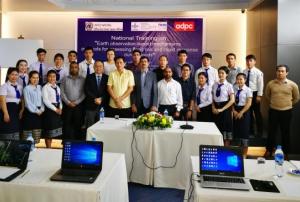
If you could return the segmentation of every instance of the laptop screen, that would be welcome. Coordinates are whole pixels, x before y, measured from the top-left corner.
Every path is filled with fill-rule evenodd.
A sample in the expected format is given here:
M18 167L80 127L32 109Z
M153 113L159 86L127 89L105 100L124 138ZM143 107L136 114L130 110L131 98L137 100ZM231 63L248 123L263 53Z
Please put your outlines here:
M243 177L244 175L244 170L242 153L240 148L236 147L211 146L204 145L200 145L200 155L199 153L200 161L200 173L203 174L215 175L232 176L236 176Z
M17 167L21 169L26 169L28 161L28 159L30 151L31 143L30 141L16 140L0 140L0 166L6 166Z
M90 141L66 141L68 140L64 141L63 153L62 162L62 167L65 168L77 168L96 169L100 169L102 168L103 148L103 144L102 142Z

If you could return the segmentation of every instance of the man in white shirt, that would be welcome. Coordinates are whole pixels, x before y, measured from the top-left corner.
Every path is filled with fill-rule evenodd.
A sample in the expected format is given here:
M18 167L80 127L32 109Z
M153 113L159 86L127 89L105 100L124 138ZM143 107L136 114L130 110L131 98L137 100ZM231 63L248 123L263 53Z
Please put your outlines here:
M183 102L181 86L179 82L175 81L172 77L173 73L172 74L172 70L170 67L166 67L164 71L164 79L158 82L158 111L163 114L166 110L169 112L167 113L177 119L180 115L180 111L182 110L183 106Z
M70 67L70 64L73 62L77 62L77 52L74 50L70 50L68 53L68 61L64 63L66 64L64 65L68 73L69 76Z
M198 69L195 73L195 81L197 85L198 83L198 75L200 72L204 72L206 74L207 80L208 85L212 86L216 81L217 83L219 79L218 76L218 70L211 66L212 55L209 53L204 53L202 56L202 64L203 66Z
M93 58L94 52L92 47L89 46L84 49L84 54L85 60L79 63L79 75L85 78L86 78L86 76L91 74L94 73L94 68L93 70L94 62L95 62Z
M256 61L256 57L253 55L248 55L246 58L246 63L247 67L243 72L246 76L247 79L245 84L252 90L253 94L252 104L250 110L251 121L250 134L257 134L256 135L257 137L261 137L263 132L263 121L261 113L260 108L261 99L263 94L264 81L263 80L263 74L259 69L255 67ZM254 120L256 124L256 133L255 133L254 124Z
M45 61L47 51L46 50L42 48L38 48L36 52L37 54L38 61L34 63L29 66L29 72L34 70L38 72L39 74L39 85L43 86L42 85L47 82L47 74L49 66Z

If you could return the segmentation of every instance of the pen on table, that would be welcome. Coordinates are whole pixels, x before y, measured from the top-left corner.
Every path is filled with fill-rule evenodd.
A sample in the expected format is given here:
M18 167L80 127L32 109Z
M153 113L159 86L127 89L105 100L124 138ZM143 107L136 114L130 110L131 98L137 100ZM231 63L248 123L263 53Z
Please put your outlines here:
M21 179L22 178L31 170L27 170L21 175Z

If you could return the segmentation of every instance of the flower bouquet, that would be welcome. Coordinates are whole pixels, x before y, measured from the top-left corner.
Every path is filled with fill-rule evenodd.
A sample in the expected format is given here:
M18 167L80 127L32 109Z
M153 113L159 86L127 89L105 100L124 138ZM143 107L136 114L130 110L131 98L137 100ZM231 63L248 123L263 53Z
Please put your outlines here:
M139 129L153 129L151 130L158 129L171 128L171 127L173 123L173 118L169 116L162 115L156 112L150 112L139 116L135 122L132 123Z

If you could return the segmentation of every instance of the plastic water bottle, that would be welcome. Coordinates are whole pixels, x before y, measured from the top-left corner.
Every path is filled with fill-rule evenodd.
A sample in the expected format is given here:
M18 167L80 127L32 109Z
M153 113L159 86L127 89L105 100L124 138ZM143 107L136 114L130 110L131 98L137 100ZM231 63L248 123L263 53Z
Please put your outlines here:
M283 164L284 162L284 153L283 153L281 145L278 145L275 152L275 170L276 176L281 177L283 176L284 172Z
M166 108L164 111L164 116L168 116L168 110Z
M104 122L104 120L105 112L103 107L102 106L99 112L99 118L100 122Z
M29 134L26 140L29 141L31 141L31 150L32 152L35 148L35 144L34 140L32 136L32 134Z

